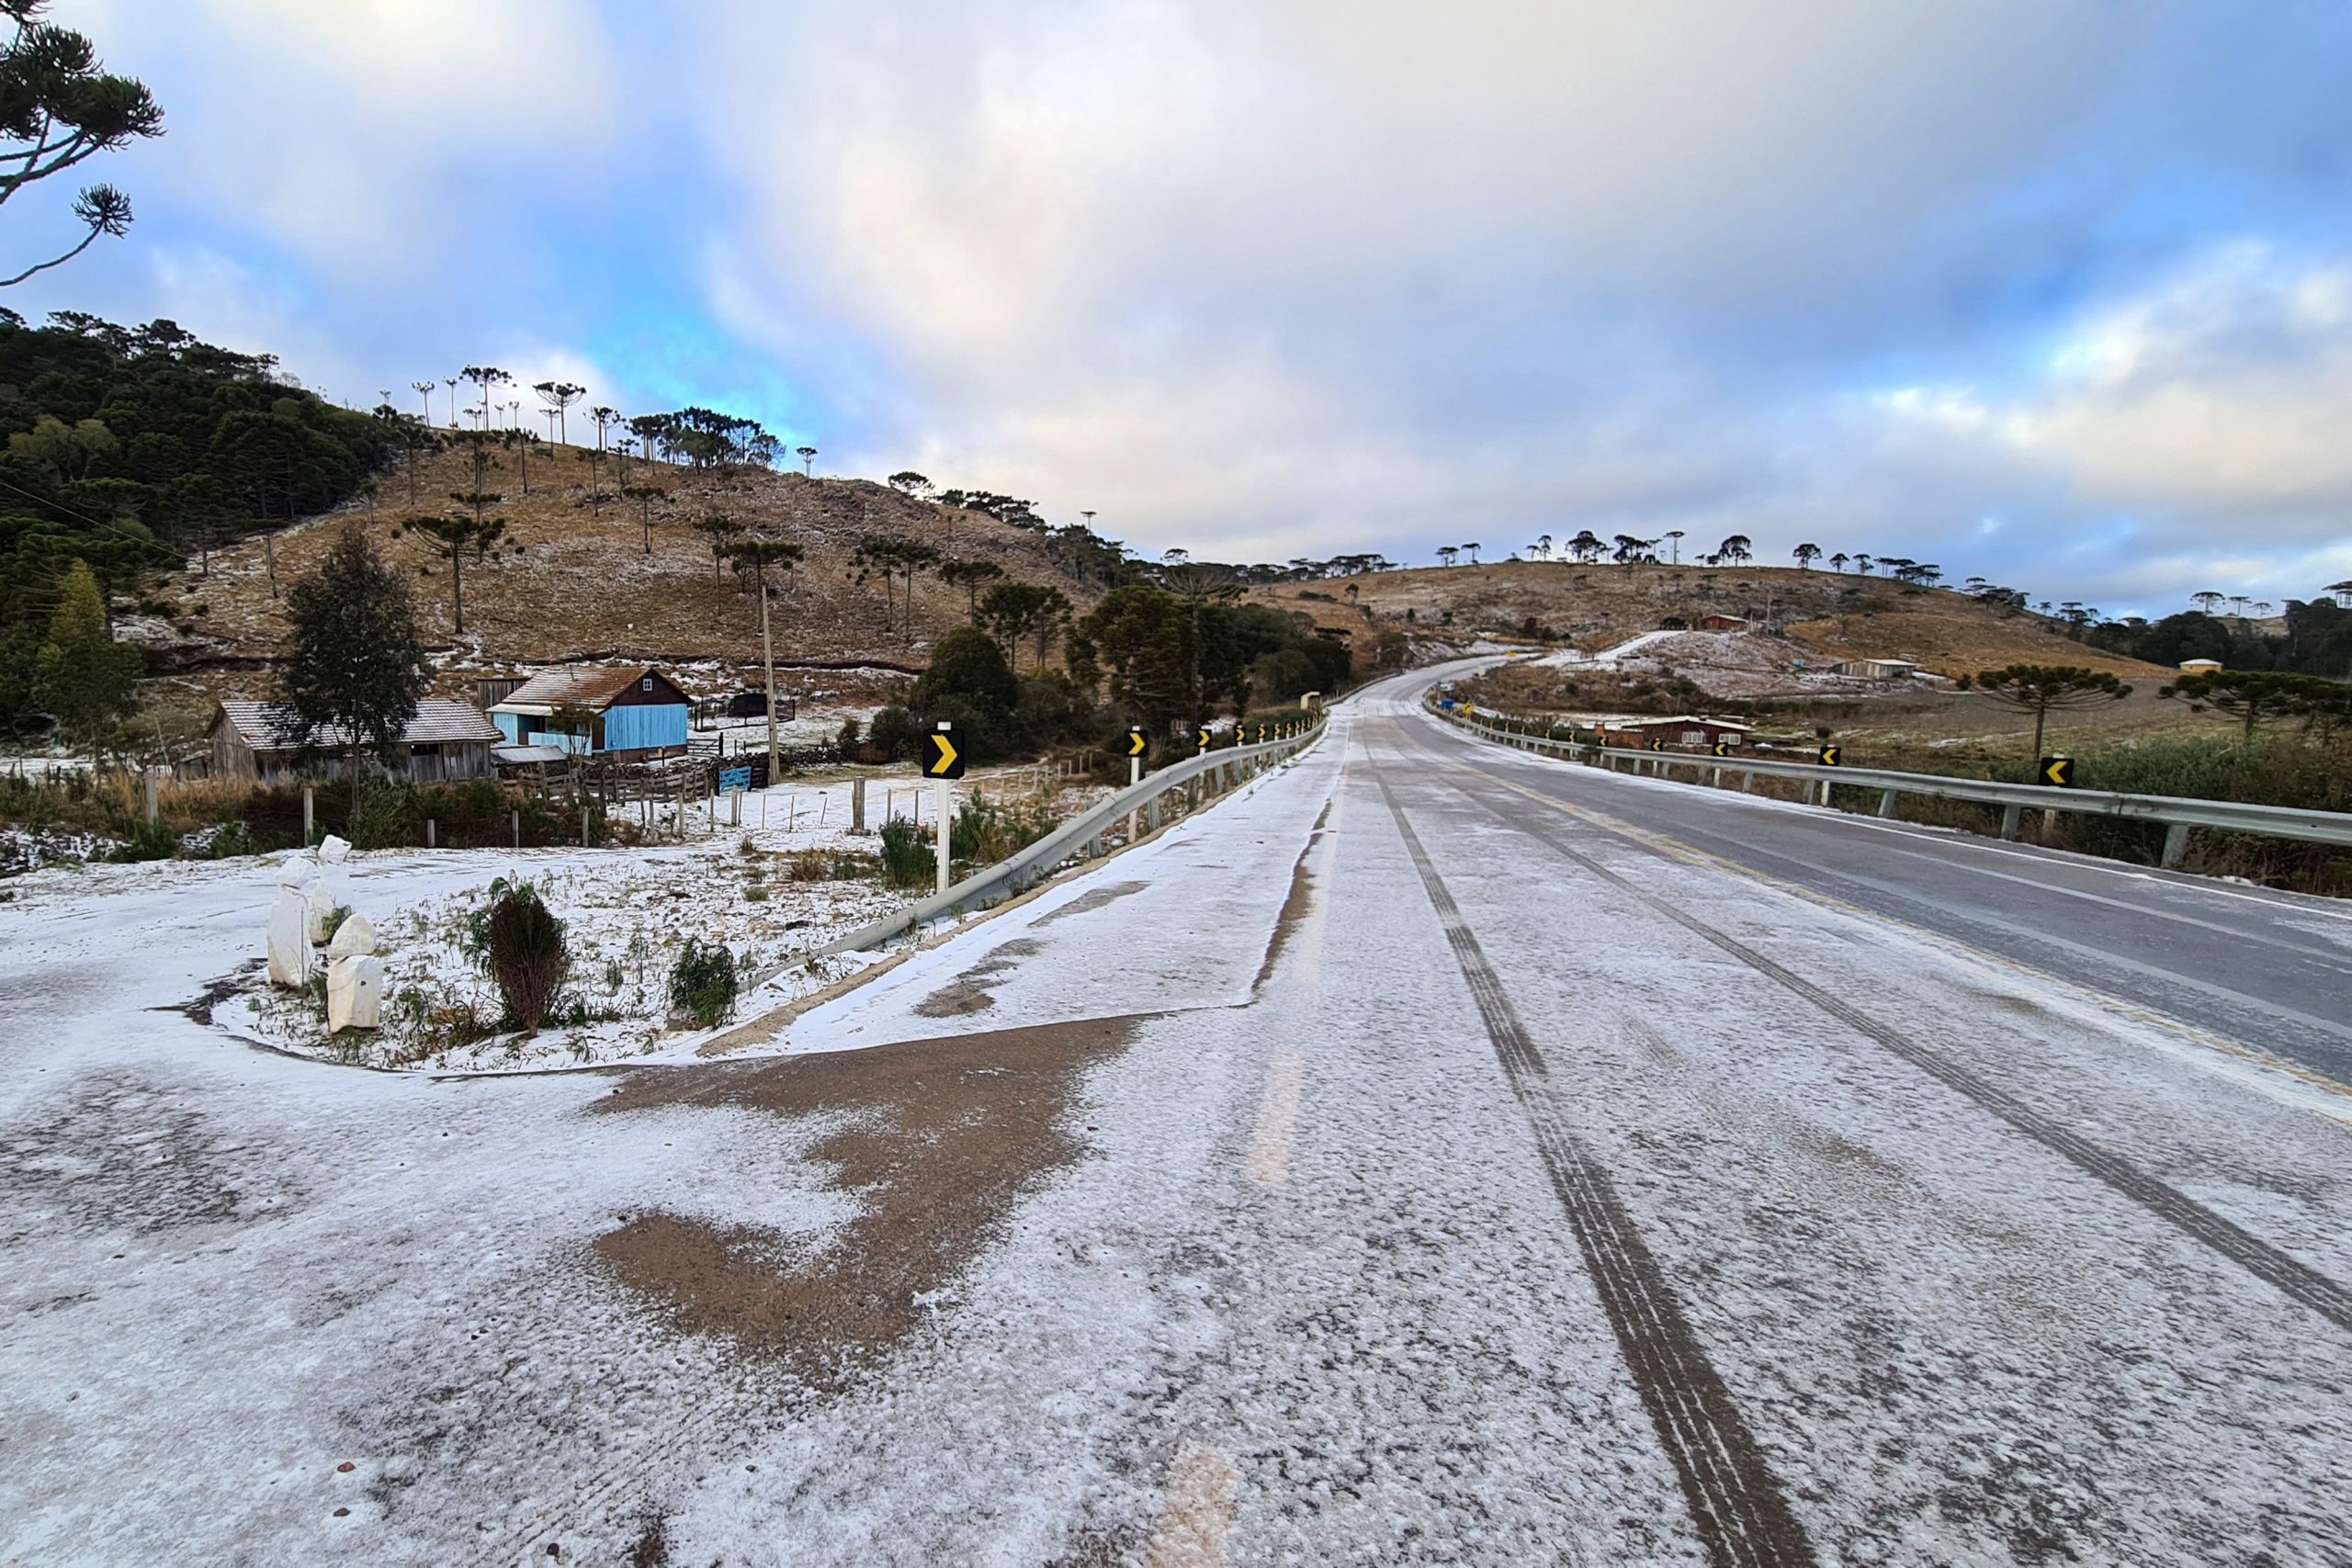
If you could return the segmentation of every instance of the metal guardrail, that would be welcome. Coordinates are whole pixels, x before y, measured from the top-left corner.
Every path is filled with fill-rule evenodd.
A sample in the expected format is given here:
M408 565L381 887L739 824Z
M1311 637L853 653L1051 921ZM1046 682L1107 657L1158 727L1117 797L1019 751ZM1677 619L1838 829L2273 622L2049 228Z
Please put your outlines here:
M1009 858L980 870L945 890L854 931L818 950L819 956L870 948L934 919L985 908L1012 897L1047 878L1069 859L1101 853L1100 839L1116 819L1142 812L1155 831L1159 825L1161 798L1213 773L1233 770L1227 789L1314 744L1326 731L1329 722L1319 716L1313 728L1300 735L1272 741L1203 752L1173 763L1112 795Z
M1736 757L1716 757L1590 745L1542 735L1523 734L1432 706L1429 711L1458 727L1513 748L1603 765L1630 761L1637 773L1646 762L1654 773L1684 769L1741 773L1745 789L1755 776L1792 778L1819 788L1825 806L1832 785L1882 791L1878 816L1892 817L1900 795L1919 795L2003 807L2002 838L2018 838L2024 810L2067 812L2165 825L2168 829L2159 864L2165 869L2176 869L2185 857L2191 829L2205 829L2352 847L2352 814L2221 801L1965 779L1942 775Z

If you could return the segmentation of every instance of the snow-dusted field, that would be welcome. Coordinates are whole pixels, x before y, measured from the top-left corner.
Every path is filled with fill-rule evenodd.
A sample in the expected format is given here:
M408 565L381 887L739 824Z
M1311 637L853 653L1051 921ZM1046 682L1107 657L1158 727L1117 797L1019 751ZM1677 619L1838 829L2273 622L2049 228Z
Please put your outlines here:
M179 1010L254 952L267 886L171 865L58 874L0 912L0 1227L11 1265L0 1286L0 1562L2328 1562L2346 1560L2352 1465L2352 1206L2341 1091L2107 994L1656 845L1626 817L1680 800L1652 782L1571 778L1548 806L1556 779L1514 752L1462 749L1412 707L1426 673L1345 705L1326 740L1205 815L888 968L722 1060L662 1048L647 1066L451 1078L368 1072L254 1050ZM669 872L552 851L536 867L582 910L636 908ZM462 892L447 863L405 856L354 871L355 905L423 908ZM1810 820L1792 808L1718 803L1763 841ZM726 841L674 854L679 874L741 878ZM1908 862L1859 827L1852 852L1898 877ZM2324 933L2241 926L2326 955Z

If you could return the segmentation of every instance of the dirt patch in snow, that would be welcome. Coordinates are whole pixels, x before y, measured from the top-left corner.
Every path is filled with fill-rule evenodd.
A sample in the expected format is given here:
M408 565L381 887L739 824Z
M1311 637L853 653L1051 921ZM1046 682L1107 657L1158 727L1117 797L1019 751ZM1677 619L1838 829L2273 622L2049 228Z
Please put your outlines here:
M639 1215L596 1239L595 1252L625 1286L656 1302L680 1331L729 1337L752 1355L783 1361L818 1387L842 1387L866 1358L893 1345L915 1325L924 1302L950 1283L989 1240L1016 1200L1048 1172L1075 1162L1086 1146L1064 1123L1080 1075L1125 1048L1139 1020L1130 1017L922 1040L849 1052L674 1071L633 1072L597 1110L607 1114L691 1105L756 1110L784 1116L845 1115L843 1126L812 1148L811 1157L836 1166L832 1185L862 1198L865 1211L817 1249L755 1227L722 1229L669 1213Z
M1068 918L1099 909L1120 898L1144 890L1148 885L1142 881L1128 881L1114 884L1091 891L1032 921L1032 929L1040 928Z
M929 1018L964 1017L993 1008L992 990L1019 965L1017 961L1043 951L1045 944L1024 938L1011 940L991 950L981 962L956 976L952 981L922 998L911 1010L919 1016Z

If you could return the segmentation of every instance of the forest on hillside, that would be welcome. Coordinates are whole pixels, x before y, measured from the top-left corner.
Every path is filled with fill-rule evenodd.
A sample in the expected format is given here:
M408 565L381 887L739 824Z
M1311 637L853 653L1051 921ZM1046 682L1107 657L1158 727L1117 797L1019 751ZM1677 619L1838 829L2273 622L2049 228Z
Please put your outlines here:
M74 560L86 562L110 595L131 594L142 581L213 545L334 505L352 495L384 458L391 427L378 418L336 407L278 377L275 360L207 344L166 320L130 329L76 312L60 312L36 329L11 311L0 311L0 728L17 728L28 715L33 660Z

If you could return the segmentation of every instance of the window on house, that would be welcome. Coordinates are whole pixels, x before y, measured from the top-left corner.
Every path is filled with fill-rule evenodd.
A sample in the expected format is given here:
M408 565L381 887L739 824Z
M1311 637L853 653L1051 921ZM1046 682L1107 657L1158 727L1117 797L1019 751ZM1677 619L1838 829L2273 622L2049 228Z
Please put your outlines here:
M650 694L653 690L653 679L650 674L641 678L640 686L641 692Z

